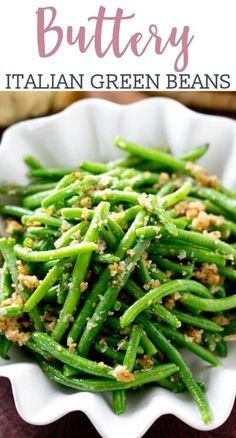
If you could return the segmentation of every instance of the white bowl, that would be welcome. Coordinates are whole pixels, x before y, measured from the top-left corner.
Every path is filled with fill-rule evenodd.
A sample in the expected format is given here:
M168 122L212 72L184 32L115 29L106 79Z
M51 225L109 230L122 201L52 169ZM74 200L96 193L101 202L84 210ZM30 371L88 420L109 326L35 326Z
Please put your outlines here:
M151 146L162 144L170 145L174 154L180 154L202 143L211 142L211 148L206 157L202 158L202 164L212 172L217 174L228 187L236 186L236 173L234 168L236 160L236 123L226 118L204 115L192 111L173 100L164 98L150 98L134 104L124 106L97 99L84 100L74 104L64 111L56 115L20 123L10 128L4 133L0 150L0 181L25 183L26 168L23 162L23 157L28 154L33 154L45 164L51 166L74 166L83 159L104 161L119 157L122 153L111 145L115 135L123 135L129 139ZM163 389L155 387L130 395L127 412L123 415L118 417L113 414L109 394L102 395L87 393L76 393L51 382L38 367L17 349L13 350L10 361L0 360L0 375L10 378L16 406L19 413L24 420L32 424L41 425L49 423L72 411L81 410L88 416L103 438L117 438L121 436L132 438L140 438L156 419L164 414L173 414L194 428L207 431L220 426L228 417L232 408L236 391L236 347L231 344L228 357L222 360L223 368L212 368L196 357L190 354L185 355L196 376L207 384L207 397L212 409L213 419L209 425L203 424L195 404L187 394L173 394Z

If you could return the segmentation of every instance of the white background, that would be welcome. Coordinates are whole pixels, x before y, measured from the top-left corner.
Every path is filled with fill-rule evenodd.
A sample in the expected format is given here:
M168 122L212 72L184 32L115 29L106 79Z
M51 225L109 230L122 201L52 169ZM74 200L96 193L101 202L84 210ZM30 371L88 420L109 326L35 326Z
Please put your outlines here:
M63 28L65 34L67 25L72 25L76 31L83 25L87 26L88 38L93 34L94 24L87 22L88 17L97 14L99 6L106 6L108 15L113 15L118 7L123 8L126 16L135 12L135 18L129 21L129 25L124 25L121 40L127 42L132 33L140 31L148 37L148 26L153 23L157 25L161 36L166 40L172 27L177 27L182 31L184 25L190 26L190 33L195 35L194 39L189 48L189 61L188 68L182 73L190 73L193 79L195 74L231 74L231 89L236 89L236 62L235 58L236 36L236 0L220 0L141 0L102 0L8 0L0 3L0 89L6 89L5 74L23 73L27 76L31 73L35 74L40 73L44 74L44 79L49 74L86 74L84 88L91 89L91 85L89 79L92 74L123 73L141 73L158 74L174 73L173 67L175 58L180 48L169 48L162 56L154 54L153 45L140 59L130 53L117 60L111 52L102 59L98 59L92 47L86 54L81 54L76 46L68 46L65 39L56 55L44 59L39 57L37 43L37 19L36 12L38 7L55 6L58 12L55 23ZM106 25L105 39L111 37L111 28ZM164 79L161 88L166 88Z

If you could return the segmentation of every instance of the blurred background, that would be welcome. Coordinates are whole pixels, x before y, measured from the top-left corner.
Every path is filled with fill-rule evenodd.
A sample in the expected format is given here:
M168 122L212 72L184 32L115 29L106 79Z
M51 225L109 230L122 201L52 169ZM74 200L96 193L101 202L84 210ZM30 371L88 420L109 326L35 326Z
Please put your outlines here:
M91 92L35 91L20 92L14 91L5 91L0 93L0 128L2 129L18 121L31 118L56 113L79 99L95 97L105 99L119 103L128 104L152 96L165 96L173 98L180 101L189 107L198 111L214 114L218 114L236 118L236 92L198 92L200 91L190 92L186 91L182 92L178 91L174 92L125 92L121 91L117 92Z

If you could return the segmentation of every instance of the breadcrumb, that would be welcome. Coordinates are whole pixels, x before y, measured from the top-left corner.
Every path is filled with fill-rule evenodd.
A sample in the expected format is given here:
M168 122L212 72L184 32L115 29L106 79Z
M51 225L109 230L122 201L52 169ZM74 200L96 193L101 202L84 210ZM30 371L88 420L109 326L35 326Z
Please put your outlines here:
M146 355L144 355L144 356L138 359L137 361L140 366L144 369L146 369L152 367L154 363L152 358L150 356Z
M134 381L135 379L134 375L128 370L126 366L121 365L117 365L114 369L108 373L110 374L118 381L123 382L127 382Z
M86 326L87 330L90 330L97 326L97 324L90 321L88 321Z
M62 233L63 233L69 230L70 226L70 225L67 221L63 220L62 224L60 229Z
M16 292L14 292L10 297L6 299L1 302L0 307L7 307L13 305L23 305L23 301L20 295Z
M5 230L8 236L9 235L13 235L15 232L19 232L23 231L23 227L18 221L11 219L7 219L4 221L5 225Z
M20 284L25 287L29 289L33 289L38 287L40 285L40 281L37 276L33 275L34 276L28 275L19 274L18 279Z
M85 207L84 207L82 212L81 217L83 220L87 221L89 217L89 210Z
M227 341L236 341L236 334L232 334L230 335L224 336L224 340Z
M170 178L168 173L164 172L161 172L159 176L159 181L161 184L165 184L169 179Z
M204 229L203 234L206 235L214 240L219 240L221 237L221 232L217 230L209 232L205 230Z
M221 278L218 272L218 269L216 265L214 264L203 264L201 268L194 272L194 277L196 278L204 284L217 285L221 282Z
M150 213L154 212L153 211L152 199L151 196L145 193L143 193L138 197L138 201L140 205L144 208Z
M31 334L28 332L24 332L20 330L23 328L22 324L18 318L14 317L8 318L10 317L1 317L0 320L0 332L3 333L6 338L10 341L17 343L21 346L27 343L30 338Z
M108 267L110 272L111 277L113 277L123 272L125 268L125 262L123 261L119 261L121 262L116 262L112 264L111 263ZM128 270L128 267L127 268Z
M23 264L21 260L17 260L16 263L17 269L17 273L20 274L24 275L28 275L28 272L26 268Z
M179 292L176 292L174 293L165 299L165 301L164 305L168 310L172 310L175 305L175 303L176 301L181 299L181 296Z
M192 228L198 231L209 230L209 229L212 225L219 226L223 224L224 222L224 218L221 216L217 216L212 214L208 214L204 211L200 211L202 212L199 212L198 216L193 219L192 224Z
M97 241L97 248L96 252L99 254L103 254L107 246L105 240L100 237L99 237Z
M207 172L207 171L200 166L195 164L191 162L190 161L187 165L187 169L191 171L192 176L194 176L197 181L204 186L214 188L218 187L218 183L219 184L216 176L210 175Z
M75 352L76 350L76 348L77 344L75 343L70 343L68 347L69 351Z
M157 279L151 279L150 283L150 287L153 289L158 287L160 285L160 281Z
M82 207L91 208L92 204L92 201L90 197L85 197L79 201L79 205Z
M46 332L51 333L55 327L57 320L57 318L49 311L51 310L46 310L42 316L41 315L41 319L44 324L46 331Z
M88 282L81 282L80 285L80 291L83 292L86 290L87 290L88 286Z
M190 202L186 201L182 201L178 203L174 206L175 213L176 211L177 216L184 216L184 214L187 218L192 219L198 216L200 212L204 211L205 210L205 206L203 202L199 201L194 201Z
M213 318L212 316L212 321L219 325L223 327L229 325L230 322L229 319L223 316L214 316Z
M185 331L185 335L189 338L191 338L191 341L189 342L194 342L198 344L201 344L202 340L203 330L197 329L194 327L187 327Z

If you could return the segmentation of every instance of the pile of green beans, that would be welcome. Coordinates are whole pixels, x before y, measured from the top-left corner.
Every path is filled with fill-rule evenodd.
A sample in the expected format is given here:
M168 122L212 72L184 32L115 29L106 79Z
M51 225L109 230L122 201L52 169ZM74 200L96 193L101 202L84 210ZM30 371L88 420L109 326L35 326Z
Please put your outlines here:
M229 191L193 163L208 151L208 145L203 145L184 156L176 157L158 148L150 148L116 137L114 145L128 153L128 157L106 163L83 162L75 169L48 169L34 157L25 157L25 163L28 167L29 184L24 187L1 185L0 193L18 199L18 204L0 205L0 214L5 224L5 235L0 238L0 356L6 360L12 344L16 343L30 353L50 379L76 390L95 392L112 391L113 410L118 415L125 412L128 391L152 384L174 392L187 391L195 401L205 424L211 421L212 413L207 401L204 384L196 379L181 353L181 349L186 349L212 366L221 366L220 358L227 355L227 341L236 338L236 318L232 315L236 305L234 290L236 279L236 193ZM199 173L203 172L203 178L199 178Z

